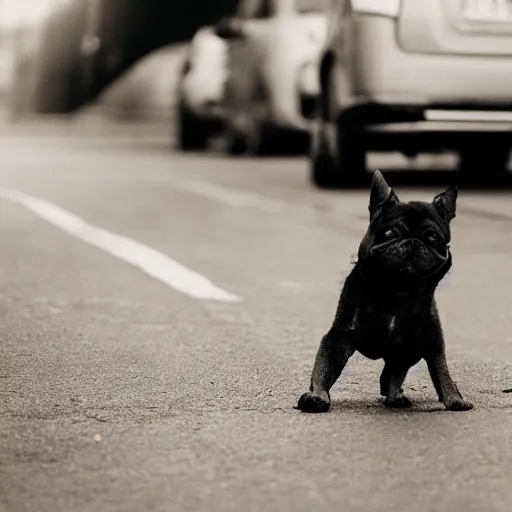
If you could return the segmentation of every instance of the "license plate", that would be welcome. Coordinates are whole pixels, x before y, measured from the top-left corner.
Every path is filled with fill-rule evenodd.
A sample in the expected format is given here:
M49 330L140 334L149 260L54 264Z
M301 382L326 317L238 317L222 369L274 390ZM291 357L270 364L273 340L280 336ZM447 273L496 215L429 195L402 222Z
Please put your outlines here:
M507 21L512 21L512 0L464 0L462 10L462 14L464 18L470 20L494 22Z

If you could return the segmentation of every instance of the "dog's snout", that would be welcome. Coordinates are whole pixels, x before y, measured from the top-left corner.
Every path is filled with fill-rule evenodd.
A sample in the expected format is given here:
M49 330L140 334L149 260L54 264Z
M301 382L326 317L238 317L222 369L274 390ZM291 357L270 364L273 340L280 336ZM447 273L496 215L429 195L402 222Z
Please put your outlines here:
M423 246L420 240L410 238L412 239L405 239L395 247L395 255L401 259L415 258L421 255L423 250Z
M400 253L404 256L411 254L414 255L419 254L423 249L423 245L421 241L415 238L411 238L404 241L404 242L400 248L402 252Z
M413 249L414 249L414 245L412 243L411 245L411 240L404 240L398 245L397 250L399 256L404 257L410 254Z
M411 239L410 241L411 245L411 252L412 250L415 254L416 253L420 252L422 248L422 244L419 240L415 239Z

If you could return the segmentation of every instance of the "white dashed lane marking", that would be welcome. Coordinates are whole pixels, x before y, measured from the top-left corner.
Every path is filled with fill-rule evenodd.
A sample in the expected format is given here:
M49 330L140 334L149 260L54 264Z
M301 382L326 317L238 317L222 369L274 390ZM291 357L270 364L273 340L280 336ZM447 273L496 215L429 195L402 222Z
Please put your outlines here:
M285 205L279 201L271 199L257 193L230 189L230 188L216 185L202 181L181 182L177 181L171 185L174 187L200 197L235 208L250 208L270 213L274 213L283 209Z
M213 284L208 278L175 261L166 255L125 236L119 235L88 223L83 219L50 202L30 196L15 190L0 189L0 197L23 206L48 222L74 237L96 247L117 258L138 268L152 277L180 292L197 299L227 302L241 302L241 298L222 289Z

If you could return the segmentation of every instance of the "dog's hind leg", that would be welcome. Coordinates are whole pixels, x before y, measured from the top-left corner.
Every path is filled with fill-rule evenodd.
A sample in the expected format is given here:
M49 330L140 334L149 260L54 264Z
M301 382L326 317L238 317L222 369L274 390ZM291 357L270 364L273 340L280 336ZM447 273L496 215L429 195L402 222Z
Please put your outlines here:
M380 380L381 395L386 397L384 402L387 406L395 408L406 408L412 405L411 401L404 395L402 386L407 374L408 370L399 370L391 369L388 363L386 363L381 375Z
M380 392L381 396L386 397L388 394L390 381L389 366L385 365L380 376Z

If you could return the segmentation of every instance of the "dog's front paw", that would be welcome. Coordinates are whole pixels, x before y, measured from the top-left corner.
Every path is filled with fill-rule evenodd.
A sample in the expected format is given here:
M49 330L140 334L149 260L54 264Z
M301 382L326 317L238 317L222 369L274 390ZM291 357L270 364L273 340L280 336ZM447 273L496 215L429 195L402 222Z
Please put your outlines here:
M391 400L387 398L384 400L384 404L388 407L393 408L408 408L412 406L412 403L409 398L404 395L399 395L393 400Z
M328 411L330 406L330 398L328 392L314 393L310 392L306 392L299 398L298 404L295 408L304 412L309 413L323 413Z
M452 400L454 401L445 402L445 406L447 410L452 411L467 411L473 409L473 404L469 402L462 400Z

